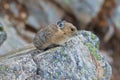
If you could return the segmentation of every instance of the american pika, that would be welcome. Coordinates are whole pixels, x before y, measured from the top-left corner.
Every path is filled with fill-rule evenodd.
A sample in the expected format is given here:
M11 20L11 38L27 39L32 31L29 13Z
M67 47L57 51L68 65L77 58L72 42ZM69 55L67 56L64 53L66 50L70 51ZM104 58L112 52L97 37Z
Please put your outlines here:
M59 21L55 24L47 25L49 26L45 28L40 30L35 36L33 40L33 43L36 48L41 50L45 50L51 48L52 47L59 46L66 42L77 30L75 26L68 22L64 21Z
M28 46L22 48L9 52L4 55L0 56L0 61L3 60L5 60L7 57L7 59L15 56L24 54L24 51L29 50L33 50L38 49L42 51L44 51L50 48L63 45L69 38L73 36L73 34L77 32L77 30L75 26L68 22L64 21L59 21L55 24L47 25L49 26L42 29L39 31L38 32L35 36L33 40L33 44L29 44Z

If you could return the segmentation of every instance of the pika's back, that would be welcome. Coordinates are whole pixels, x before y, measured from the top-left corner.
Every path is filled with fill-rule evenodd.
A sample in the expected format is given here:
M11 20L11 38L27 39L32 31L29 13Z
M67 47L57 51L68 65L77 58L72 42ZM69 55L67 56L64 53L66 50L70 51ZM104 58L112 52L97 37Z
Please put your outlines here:
M62 45L67 39L68 41L68 38L72 36L74 32L75 33L77 31L76 27L71 24L71 23L63 21L60 21L55 24L47 25L49 26L42 29L39 31L38 32L35 36L33 40L33 43L36 48L42 50L46 49L46 48L51 46L54 45Z

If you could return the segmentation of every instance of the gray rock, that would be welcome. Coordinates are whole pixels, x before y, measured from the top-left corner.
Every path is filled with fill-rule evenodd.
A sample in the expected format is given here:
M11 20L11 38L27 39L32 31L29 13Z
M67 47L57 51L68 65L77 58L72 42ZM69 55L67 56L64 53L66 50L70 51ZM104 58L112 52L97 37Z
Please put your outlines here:
M97 14L101 8L102 4L103 4L104 0L52 0L54 1L46 0L36 0L38 1L32 0L18 0L20 3L24 4L27 8L28 13L29 15L28 14L27 24L31 25L32 27L33 25L36 30L42 28L39 26L43 26L46 25L50 23L56 22L59 19L63 19L63 16L67 15L66 14L66 12L70 12L69 13L74 15L81 24L82 25L87 25Z
M1 62L0 65L0 79L3 80L110 80L111 73L112 73L110 65L108 63L104 57L100 54L98 49L99 47L99 40L95 35L90 32L84 31L80 31L73 37L66 42L63 46L54 48L44 52L38 51L40 50L35 50L28 52L28 54L16 56L6 60L5 62Z
M0 80L24 80L28 78L30 76L34 75L36 71L37 66L36 65L32 59L31 55L25 55L23 56L17 57L13 59L8 60L7 62L1 63L0 64Z
M118 5L114 12L113 20L118 30L120 31L120 22L119 24L120 20L120 14L119 16L120 12L120 0L116 0L118 1L117 4Z
M12 50L20 48L27 44L20 36L20 34L19 36L15 29L13 25L10 21L10 19L9 21L6 17L4 18L0 18L0 23L1 21L4 26L1 28L4 28L4 31L0 31L1 38L0 36L0 38L3 42L4 40L4 44L0 47L0 55L2 55L8 52L8 51L12 51ZM7 36L7 40L6 38Z
M85 25L89 23L93 17L95 17L100 9L102 4L103 4L104 0L54 0L60 4L58 5L60 5L65 9L68 11L73 13L74 15L75 13L76 19L77 17L79 21L84 25L85 23Z
M32 0L18 0L18 1L26 6L28 14L29 14L27 19L26 22L28 25L32 25L30 26L37 30L41 29L41 27L47 26L49 24L55 22L59 19L61 19L64 14L64 11L63 11L54 4L50 2L52 1L47 0L49 1L45 0L36 0L38 1Z

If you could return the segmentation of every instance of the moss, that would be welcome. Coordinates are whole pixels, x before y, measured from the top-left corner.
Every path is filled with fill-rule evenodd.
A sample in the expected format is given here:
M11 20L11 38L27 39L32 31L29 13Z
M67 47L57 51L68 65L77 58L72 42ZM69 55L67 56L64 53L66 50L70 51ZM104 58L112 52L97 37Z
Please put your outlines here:
M93 80L97 80L96 76L94 79L93 77Z
M0 66L0 71L6 71L6 67L4 66Z
M63 48L60 48L60 52L58 53L63 54L64 50Z
M89 35L87 31L86 31L83 33L84 37L88 37Z
M57 73L55 73L55 76L58 77L60 75Z
M67 57L67 54L64 54L64 57Z
M97 49L99 48L99 42L97 38L97 36L92 33L87 32L89 31L84 31L84 33L82 33L83 35L86 39L87 40L83 42L85 46L87 46L89 48L90 52L95 58L97 60L101 60L101 58L100 54L97 53Z
M91 39L94 40L96 39L96 36L93 34L91 34Z
M95 56L97 60L101 60L101 56L100 55L96 53L96 54L93 55Z
M80 73L81 74L83 74L83 70L81 68Z
M97 60L101 60L101 56L98 54L96 50L98 48L96 48L90 43L85 43L85 44L89 49L91 53L95 58Z
M49 73L51 78L53 77L53 74L51 73Z
M54 62L57 63L58 63L58 59L55 59Z
M98 50L99 46L99 42L96 42L95 45L95 46Z

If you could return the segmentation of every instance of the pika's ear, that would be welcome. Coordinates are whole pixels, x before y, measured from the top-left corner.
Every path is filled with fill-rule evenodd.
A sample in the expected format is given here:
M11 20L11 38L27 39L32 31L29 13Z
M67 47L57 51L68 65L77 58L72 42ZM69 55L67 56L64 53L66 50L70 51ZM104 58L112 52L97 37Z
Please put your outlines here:
M57 20L57 24L56 22L58 28L63 28L66 21L62 20L58 21Z

